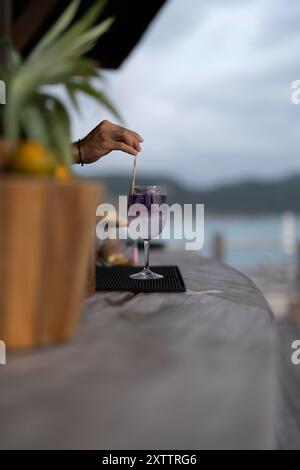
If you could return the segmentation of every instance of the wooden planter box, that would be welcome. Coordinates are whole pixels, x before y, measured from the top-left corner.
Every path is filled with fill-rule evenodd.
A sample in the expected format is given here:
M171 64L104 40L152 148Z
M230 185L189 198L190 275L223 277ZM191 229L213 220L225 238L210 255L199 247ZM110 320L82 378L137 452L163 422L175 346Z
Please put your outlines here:
M0 339L4 340L8 348L25 348L44 345L72 337L78 323L81 305L85 293L90 242L95 219L96 206L100 203L101 187L95 184L76 181L58 182L45 178L1 177L0 182Z

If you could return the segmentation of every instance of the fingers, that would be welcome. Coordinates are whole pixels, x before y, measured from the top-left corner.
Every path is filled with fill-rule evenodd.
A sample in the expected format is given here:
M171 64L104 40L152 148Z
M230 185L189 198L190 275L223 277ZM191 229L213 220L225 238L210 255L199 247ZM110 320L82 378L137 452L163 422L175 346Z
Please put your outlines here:
M133 131L131 131L134 135L137 140L141 143L145 140L137 133Z
M114 147L115 150L120 150L131 155L137 156L138 152L135 148L130 145L128 145L123 142L117 142L119 141L115 142Z
M130 135L140 143L142 143L144 140L137 132L126 129L124 129L126 135L127 132Z
M119 128L114 134L114 139L117 141L125 143L127 145L132 148L137 152L141 152L141 146L140 142L137 137L138 134L134 132L127 129L121 128ZM142 138L139 136L140 141Z
M141 151L141 143L143 142L143 138L139 134L135 132L105 120L99 124L99 135L101 139L102 145L106 149L106 153L112 150L121 150L132 155L137 155L137 153Z
M133 132L126 130L123 134L122 139L126 144L134 148L137 152L141 151L141 146L139 142L135 136Z
M119 130L125 134L129 134L133 136L138 142L142 143L145 140L136 132L120 126L117 126Z

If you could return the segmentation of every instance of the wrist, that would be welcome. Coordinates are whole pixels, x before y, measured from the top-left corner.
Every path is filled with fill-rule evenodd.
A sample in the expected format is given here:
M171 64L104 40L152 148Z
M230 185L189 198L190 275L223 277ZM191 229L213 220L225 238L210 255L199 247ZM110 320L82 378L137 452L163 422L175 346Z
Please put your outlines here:
M73 143L72 144L72 150L73 162L76 164L80 164L83 166L84 163L82 155L82 142L83 141L79 140Z

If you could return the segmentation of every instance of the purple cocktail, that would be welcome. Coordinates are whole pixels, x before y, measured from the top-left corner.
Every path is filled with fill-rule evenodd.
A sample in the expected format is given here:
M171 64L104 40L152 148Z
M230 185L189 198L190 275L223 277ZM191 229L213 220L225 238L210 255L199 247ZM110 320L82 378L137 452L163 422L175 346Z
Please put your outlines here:
M143 270L139 273L129 276L134 279L146 280L151 279L159 279L164 277L162 275L152 272L149 266L149 243L151 239L157 237L162 231L165 224L168 211L166 192L165 186L135 186L133 191L128 198L128 214L129 232L132 234L133 238L139 238L144 240L145 256L145 265Z

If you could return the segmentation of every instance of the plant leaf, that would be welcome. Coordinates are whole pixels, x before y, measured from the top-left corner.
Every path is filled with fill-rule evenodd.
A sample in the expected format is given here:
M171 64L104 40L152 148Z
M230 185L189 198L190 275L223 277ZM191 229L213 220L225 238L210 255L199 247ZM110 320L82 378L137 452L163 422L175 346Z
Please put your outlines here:
M79 0L73 0L55 24L38 44L28 58L23 63L21 58L16 56L13 69L0 68L0 76L4 76L7 84L7 103L3 112L3 119L6 136L14 149L21 138L21 131L25 131L26 135L39 141L54 151L60 162L68 165L72 163L70 139L70 118L63 104L55 97L42 92L42 86L59 83L65 86L71 101L75 109L79 110L77 98L78 93L83 93L95 99L107 108L122 122L122 119L114 106L102 92L93 86L91 78L99 76L99 72L94 61L84 56L94 45L99 37L104 34L113 22L112 17L92 27L108 0L96 0L85 15L72 26L70 26L79 8Z
M64 38L67 41L71 41L71 42L79 36L84 32L88 30L90 26L92 26L96 22L107 3L109 0L99 0L94 3L80 20L79 20L65 33Z
M75 16L80 4L80 0L73 0L68 7L67 7L59 18L37 45L33 50L30 55L29 60L31 60L40 54L56 40L59 36L71 23Z
M92 28L88 31L82 34L72 43L70 48L68 52L68 56L70 54L87 52L94 44L94 41L106 32L114 21L114 18L108 18L100 23L100 24Z
M72 163L70 139L70 123L68 114L65 109L63 104L54 96L45 94L39 94L36 98L35 104L31 106L26 107L23 114L23 127L27 136L40 142L55 153L59 162L65 165L69 165ZM24 119L31 119L32 123L28 122L24 122Z
M48 115L51 119L50 125L53 138L52 144L53 148L62 164L69 166L72 164L71 144L70 127L70 121L69 116L64 106L57 98L51 97L52 105L52 112Z
M70 100L73 106L78 113L80 112L80 110L77 98L76 91L76 87L74 87L73 83L66 83L65 87L68 94Z
M97 99L97 101L106 107L120 122L124 122L123 118L121 116L114 105L111 102L104 94L104 93L97 89L90 83L87 81L77 81L79 82L74 82L74 86L78 89L77 90L92 97Z
M12 68L14 69L21 65L22 62L22 58L18 51L14 50L16 49L11 48L11 60Z
M27 138L38 141L48 148L51 148L51 137L49 131L48 121L47 116L47 111L42 107L35 105L25 107L21 114L21 118L22 128L25 133Z

